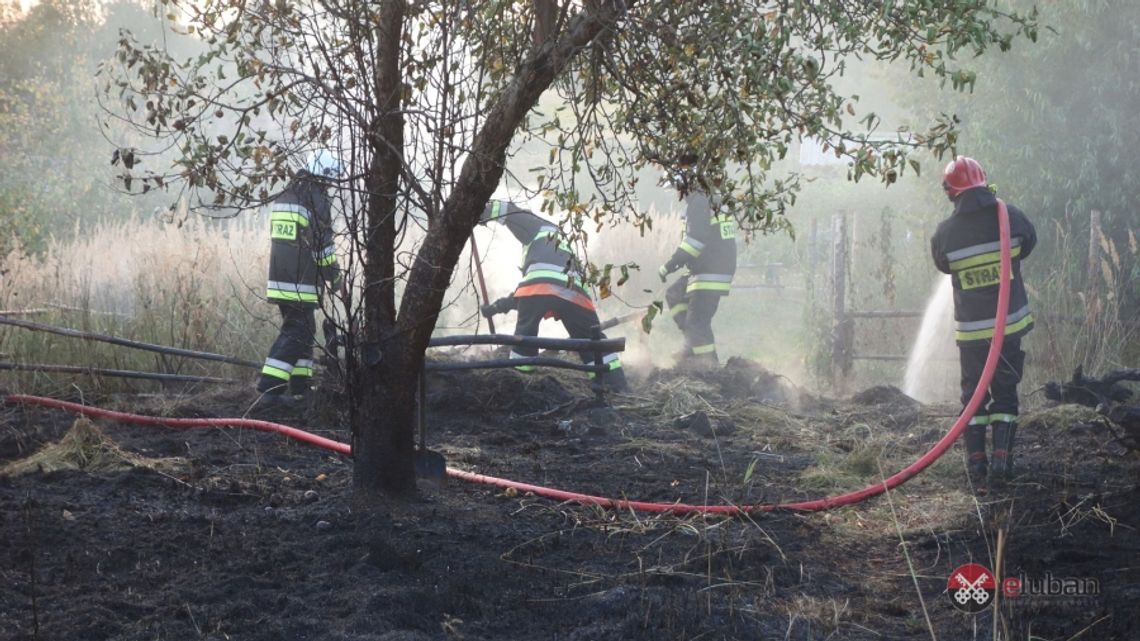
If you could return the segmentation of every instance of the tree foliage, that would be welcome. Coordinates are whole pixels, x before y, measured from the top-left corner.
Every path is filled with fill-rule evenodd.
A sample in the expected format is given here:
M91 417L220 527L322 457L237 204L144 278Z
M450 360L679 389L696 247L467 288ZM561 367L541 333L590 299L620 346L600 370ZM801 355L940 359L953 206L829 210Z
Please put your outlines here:
M952 109L962 115L959 149L982 160L1000 193L1038 220L1039 231L1048 239L1062 229L1088 238L1089 211L1101 210L1106 232L1104 278L1130 284L1122 288L1121 318L1132 318L1140 307L1140 264L1137 260L1136 226L1140 216L1140 171L1134 159L1140 140L1135 106L1140 102L1140 4L1077 0L1042 4L1040 20L1048 27L1033 51L1017 51L976 61L977 77L973 93L942 100L937 109ZM1070 255L1052 257L1051 263L1074 271L1066 282L1084 282L1086 242L1073 242ZM1013 6L1028 7L1028 0L1015 0Z
M98 111L94 106L95 87L92 76L100 56L112 52L115 44L110 36L118 26L129 25L143 36L146 14L136 4L105 4L92 0L48 0L36 5L24 16L9 6L0 16L0 118L0 239L0 255L16 237L25 250L38 250L49 236L66 236L83 220L143 204L126 201L110 188L105 142L98 128Z
M995 42L1006 47L1018 30L1034 35L1032 18L1010 17L1014 30L1000 33L990 20L1001 16L976 2L942 3L936 8L924 3L728 2L724 3L650 3L639 6L618 32L592 46L592 55L580 56L560 87L563 102L575 113L577 128L557 138L558 150L571 157L548 171L563 175L586 164L601 194L622 195L620 178L651 163L670 168L685 155L700 157L707 182L720 185L744 227L765 229L783 224L782 215L800 187L799 175L773 176L771 169L795 141L807 137L825 140L836 155L849 158L849 179L872 175L892 184L907 168L907 152L915 146L942 151L954 138L950 118L938 115L928 131L898 132L897 144L867 142L870 136L881 134L878 116L858 110L858 96L838 94L833 81L846 73L850 59L906 60L915 71L948 78L957 86L969 71L955 67L954 58L961 50L976 52ZM560 207L573 207L575 192L564 193ZM545 127L562 129L557 119Z
M350 336L358 336L352 402L357 489L409 489L414 381L456 262L483 206L507 170L507 158L524 145L546 147L545 161L508 176L508 181L544 198L546 211L568 218L575 230L627 218L648 230L650 223L631 197L641 169L658 165L670 176L697 158L695 177L720 196L746 229L777 228L800 186L796 175L772 176L771 167L800 135L827 138L836 153L848 157L853 180L871 174L890 184L907 169L911 148L945 149L955 134L951 120L942 117L927 130L900 133L897 144L869 144L865 137L879 127L875 114L858 114L856 96L839 95L832 84L851 56L906 60L915 70L949 78L958 86L966 76L953 60L962 52L976 53L1036 32L1035 18L998 11L983 0L874 3L740 0L724 2L579 1L485 2L165 0L177 29L201 37L205 52L182 59L123 34L116 68L104 75L106 94L120 101L121 113L157 142L144 149L122 147L119 158L132 165L155 149L176 148L180 157L169 170L127 168L126 178L135 186L181 186L204 193L203 206L244 208L266 201L296 167L296 156L317 147L336 147L352 170L339 189L364 301ZM857 133L845 124L862 115Z
M1111 212L1136 211L1140 172L1131 160L1140 141L1140 133L1135 126L1135 107L1140 101L1140 51L1134 46L1140 33L1140 5L1120 5L1080 0L1062 3L1054 2L1042 6L1042 20L1050 26L1032 52L1021 51L978 61L979 75L974 92L952 102L963 118L961 143L993 166L998 174L1009 173L1007 188L1032 210L1053 218L1069 210L1100 209ZM1003 171L1007 166L1017 173Z

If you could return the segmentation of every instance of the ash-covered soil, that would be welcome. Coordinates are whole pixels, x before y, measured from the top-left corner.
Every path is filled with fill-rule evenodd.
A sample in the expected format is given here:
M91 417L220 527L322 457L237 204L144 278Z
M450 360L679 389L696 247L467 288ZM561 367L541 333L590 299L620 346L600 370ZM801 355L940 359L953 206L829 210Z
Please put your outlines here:
M926 472L885 496L823 513L759 512L748 517L683 516L600 509L454 480L441 487L421 482L420 497L361 514L351 508L351 459L277 435L229 428L172 429L80 420L65 411L9 404L0 412L0 504L0 638L27 640L377 640L878 639L956 639L1135 639L1140 595L1138 459L1094 412L1076 406L1042 407L1030 397L1018 436L1018 475L1008 487L977 497L967 483L959 444ZM750 505L815 498L877 483L927 451L952 424L957 408L923 406L892 388L875 387L841 400L810 396L754 363L737 360L698 376L660 369L599 407L585 379L574 373L462 372L428 377L428 441L452 467L559 489L643 501ZM1007 575L1034 585L1080 580L1085 594L1020 596L972 615L954 608L947 586L954 569L970 561L994 568L1000 553ZM253 399L246 388L84 399L100 407L165 416L241 417ZM309 420L293 424L323 436L348 442L342 398L329 391Z

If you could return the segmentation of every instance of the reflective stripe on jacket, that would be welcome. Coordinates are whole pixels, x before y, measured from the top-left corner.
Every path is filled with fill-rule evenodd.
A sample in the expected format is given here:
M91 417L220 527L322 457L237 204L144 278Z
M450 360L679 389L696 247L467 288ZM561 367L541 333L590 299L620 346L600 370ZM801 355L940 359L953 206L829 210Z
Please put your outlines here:
M494 218L504 224L524 247L520 268L522 275L518 288L538 284L548 284L562 287L578 294L589 301L591 297L584 285L584 277L579 264L570 246L560 239L556 227L529 211L513 208L510 212Z
M270 228L271 248L268 274L267 297L271 302L315 305L319 303L319 281L338 283L340 276L331 221L331 207L325 186L306 171L298 173L282 193L270 206Z
M519 285L512 295L512 299L534 296L556 296L588 310L596 312L596 308L590 297L579 291L555 284L545 283Z
M735 221L730 214L714 214L714 207L708 196L702 192L697 191L686 196L686 235L666 265L670 272L686 266L691 275L686 292L711 291L727 296L736 268Z
M954 213L940 224L931 240L932 257L938 270L951 275L954 292L956 330L955 337L958 343L986 340L993 338L1000 276L1000 251L996 196L985 187L965 191L956 200ZM1009 302L1005 331L1005 336L1022 336L1033 328L1033 319L1021 273L1021 260L1029 256L1036 244L1036 233L1033 225L1019 208L1007 204L1010 230L1011 276Z

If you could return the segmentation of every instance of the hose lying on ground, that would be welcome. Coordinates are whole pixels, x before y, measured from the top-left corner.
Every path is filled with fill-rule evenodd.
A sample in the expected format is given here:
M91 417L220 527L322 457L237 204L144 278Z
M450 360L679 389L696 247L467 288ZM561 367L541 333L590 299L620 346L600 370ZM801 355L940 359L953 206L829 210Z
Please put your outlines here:
M811 500L794 502L744 505L701 505L645 502L588 495L498 478L447 467L448 475L462 480L525 492L556 500L652 513L740 515L781 510L804 511L822 511L863 501L897 487L922 471L943 455L963 431L978 409L996 369L1003 341L1008 310L1011 264L1008 212L1004 203L998 199L998 212L1000 239L1000 278L994 333L982 374L970 400L947 434L919 459L881 482L848 493ZM261 420L220 418L161 418L111 411L44 397L13 394L2 397L6 403L36 405L65 409L93 417L107 418L126 423L180 427L221 426L243 427L280 434L350 456L351 446L288 426Z

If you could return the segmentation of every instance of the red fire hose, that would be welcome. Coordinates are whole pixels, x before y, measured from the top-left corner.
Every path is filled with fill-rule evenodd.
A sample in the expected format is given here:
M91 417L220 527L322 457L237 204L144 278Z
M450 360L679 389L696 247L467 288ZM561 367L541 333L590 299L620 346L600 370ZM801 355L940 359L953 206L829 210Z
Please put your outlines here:
M203 427L221 427L225 426L240 427L280 434L303 442L347 455L351 455L351 447L343 443L288 426L263 420L234 418L168 418L135 414L103 409L51 398L19 394L12 394L4 397L4 403L34 405L69 410L85 416L110 419L121 423L182 428Z
M523 483L451 468L447 468L448 475L463 480L526 492L556 500L653 513L734 515L781 510L804 511L821 511L862 501L899 486L925 469L945 453L960 435L976 412L996 370L1003 341L1008 309L1011 262L1008 213L1005 203L998 199L998 212L1000 247L1000 279L994 334L981 377L970 400L946 435L919 459L883 481L852 492L813 500L774 504L732 505L699 505L676 503L653 503L588 495ZM288 426L260 420L221 418L165 418L117 412L44 397L14 394L3 397L6 403L37 405L68 410L89 416L106 418L126 423L178 427L230 426L273 432L346 455L351 455L351 447L347 444L322 437Z

